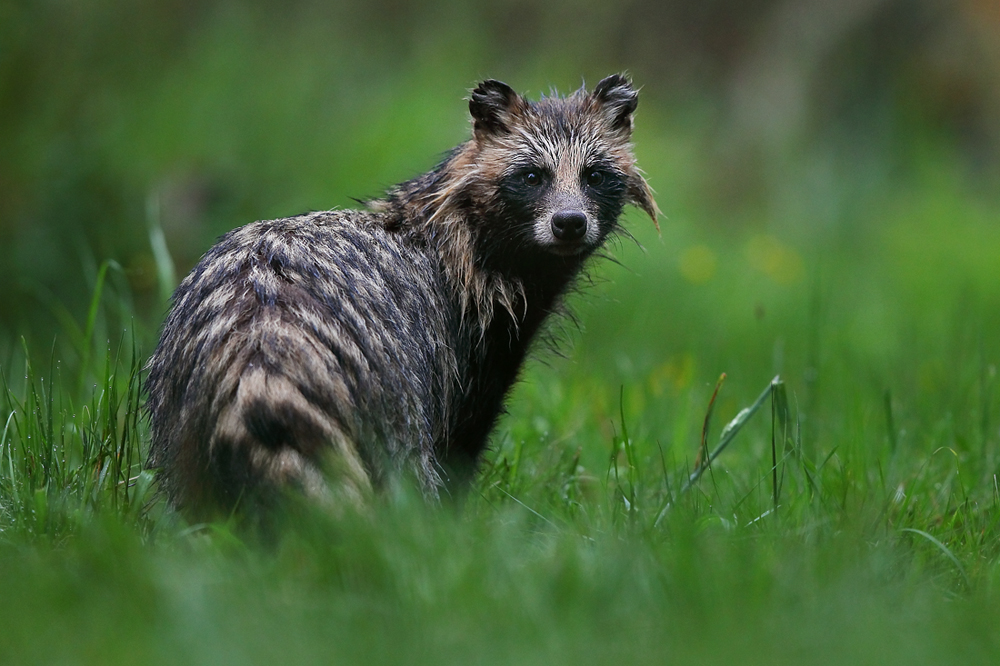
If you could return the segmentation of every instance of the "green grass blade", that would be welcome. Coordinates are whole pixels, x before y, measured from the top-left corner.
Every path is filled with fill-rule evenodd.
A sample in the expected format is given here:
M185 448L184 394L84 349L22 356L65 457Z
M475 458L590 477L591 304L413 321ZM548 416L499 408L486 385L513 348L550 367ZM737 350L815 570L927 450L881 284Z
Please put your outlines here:
M907 532L916 534L924 538L934 545L955 565L963 580L967 589L972 589L971 582L962 564L949 548L934 536L922 530L914 528L902 528L900 532Z

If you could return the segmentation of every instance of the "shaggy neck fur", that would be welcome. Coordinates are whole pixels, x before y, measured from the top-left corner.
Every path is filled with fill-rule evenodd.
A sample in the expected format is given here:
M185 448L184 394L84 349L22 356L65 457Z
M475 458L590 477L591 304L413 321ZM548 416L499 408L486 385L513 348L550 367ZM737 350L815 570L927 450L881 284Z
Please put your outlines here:
M463 317L475 316L481 332L489 328L496 306L503 307L517 323L525 316L528 296L522 276L488 269L477 264L476 232L488 229L491 215L498 215L485 202L489 201L491 186L482 176L476 162L475 141L470 141L457 148L434 170L394 187L384 199L368 203L371 209L386 216L385 227L408 235L415 241L429 244L439 256L450 284L457 294Z

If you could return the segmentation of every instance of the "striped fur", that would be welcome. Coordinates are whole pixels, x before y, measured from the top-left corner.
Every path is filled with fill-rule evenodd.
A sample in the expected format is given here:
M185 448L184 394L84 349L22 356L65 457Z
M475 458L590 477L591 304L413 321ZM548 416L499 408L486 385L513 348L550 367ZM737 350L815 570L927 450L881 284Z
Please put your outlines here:
M196 518L239 507L254 510L269 507L282 492L295 488L323 504L357 503L403 474L415 477L429 496L472 473L533 338L594 251L612 234L625 204L637 204L656 221L656 206L632 156L630 137L637 94L625 77L611 76L592 91L528 102L502 83L487 80L472 92L473 136L430 172L395 188L364 211L331 211L251 224L224 235L180 285L148 369L147 387L153 437L149 465L160 470L162 485L173 504Z

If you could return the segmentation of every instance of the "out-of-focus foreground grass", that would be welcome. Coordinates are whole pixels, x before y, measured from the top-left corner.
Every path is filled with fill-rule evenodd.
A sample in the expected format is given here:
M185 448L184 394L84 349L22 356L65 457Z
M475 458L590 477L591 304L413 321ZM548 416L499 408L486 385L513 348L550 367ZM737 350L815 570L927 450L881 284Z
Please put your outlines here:
M365 5L199 2L0 5L0 368L0 659L14 663L270 663L278 661L461 663L775 663L995 663L1000 655L1000 492L997 485L1000 447L1000 240L996 100L998 20L978 4L859 2L848 12L817 3L707 3L699 11L673 3L492 4ZM558 354L540 350L514 394L477 484L464 500L428 507L404 488L361 516L298 515L278 543L250 544L226 525L184 525L157 500L152 476L140 468L148 435L141 411L140 369L165 308L164 293L220 232L251 220L346 205L423 170L468 134L463 96L479 77L497 77L534 96L556 84L563 92L626 68L642 87L635 148L664 212L659 231L635 211L624 222L637 241L621 238L572 302L581 326L564 325ZM696 484L681 492L697 461L713 390L726 372L705 436L706 445L779 374L788 403L767 401Z

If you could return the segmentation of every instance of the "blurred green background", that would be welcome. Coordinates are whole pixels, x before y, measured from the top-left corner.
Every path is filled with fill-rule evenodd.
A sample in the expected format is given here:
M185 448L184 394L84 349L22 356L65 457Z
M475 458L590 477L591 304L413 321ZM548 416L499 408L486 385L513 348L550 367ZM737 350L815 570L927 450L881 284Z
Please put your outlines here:
M16 663L208 663L333 658L355 663L402 654L431 663L664 663L664 655L728 663L997 663L1000 574L1000 134L1000 4L995 0L806 0L392 2L177 0L0 0L0 374L7 411L0 415L0 588L0 651ZM659 232L636 210L623 221L639 243L620 237L572 303L580 324L561 322L564 357L540 352L514 393L466 506L454 513L395 497L377 507L378 520L310 525L272 557L257 558L216 525L186 527L146 496L152 476L140 472L148 431L140 414L139 367L152 348L171 287L222 232L254 220L351 205L427 169L469 133L466 94L481 78L500 78L530 97L576 89L622 70L641 87L635 151L663 210ZM713 386L726 371L707 443L780 372L787 384L794 432L775 466L775 412L762 409L691 493L676 494L695 458ZM677 505L661 524L655 518L668 501Z
M144 353L151 349L171 284L155 260L155 229L162 228L177 277L186 273L219 234L250 221L348 205L431 167L442 153L468 136L466 94L483 77L501 78L529 96L592 84L609 73L627 70L642 89L635 148L664 213L661 235L634 212L627 222L643 248L625 240L614 250L626 268L605 263L595 270L599 285L578 303L585 329L574 357L611 373L611 384L647 383L652 395L693 382L710 383L725 369L753 395L773 371L788 374L807 402L819 377L844 372L879 395L890 367L898 382L934 391L936 373L948 372L956 355L975 353L982 373L994 368L1000 294L1000 9L995 2L925 0L634 2L376 2L357 3L160 0L64 2L50 1L0 3L0 359L7 363L20 354L20 340L60 358L71 371L89 352L81 341L102 262L113 259L95 322L98 349L132 328Z

